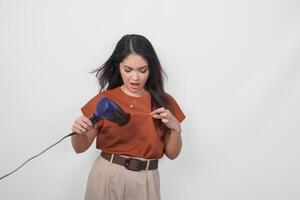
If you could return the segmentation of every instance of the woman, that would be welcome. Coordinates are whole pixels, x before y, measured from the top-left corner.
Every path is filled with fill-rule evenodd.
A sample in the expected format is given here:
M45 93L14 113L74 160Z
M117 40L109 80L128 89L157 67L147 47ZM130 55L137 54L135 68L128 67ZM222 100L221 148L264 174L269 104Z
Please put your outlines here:
M181 135L181 127L180 123L184 120L185 116L172 96L168 94L164 91L162 75L163 71L154 49L151 44L144 36L138 35L124 35L117 44L112 54L109 58L99 69L95 70L101 88L99 93L84 105L81 109L83 116L78 117L75 121L72 127L72 131L80 134L72 135L72 143L74 150L78 153L83 152L89 148L96 138L96 147L103 151L95 161L89 175L85 196L85 200L117 200L121 199L136 200L155 200L160 199L160 185L158 169L158 160L165 155L171 159L175 159L180 153L182 144ZM107 97L117 103L123 110L131 115L130 121L125 125L120 127L116 123L106 120L100 120L94 127L89 119L95 111L97 103L103 97Z

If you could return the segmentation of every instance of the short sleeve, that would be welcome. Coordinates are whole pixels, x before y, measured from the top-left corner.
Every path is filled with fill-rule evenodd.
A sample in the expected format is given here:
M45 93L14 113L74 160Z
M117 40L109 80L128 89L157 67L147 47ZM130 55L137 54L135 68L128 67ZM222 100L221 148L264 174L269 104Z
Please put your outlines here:
M178 104L174 98L169 94L167 94L168 99L170 103L172 115L173 114L179 122L182 122L185 118L185 116L183 112Z
M96 111L96 108L99 101L102 97L104 97L105 96L101 93L98 93L98 94L88 101L85 105L81 107L81 111L85 117L89 118L89 120ZM103 120L101 120L96 123L97 130L98 128L99 132L103 126Z
M82 107L81 106L81 111L85 117L86 117L90 118L93 114L94 113L95 113L98 101L104 96L100 93L99 93L91 99Z

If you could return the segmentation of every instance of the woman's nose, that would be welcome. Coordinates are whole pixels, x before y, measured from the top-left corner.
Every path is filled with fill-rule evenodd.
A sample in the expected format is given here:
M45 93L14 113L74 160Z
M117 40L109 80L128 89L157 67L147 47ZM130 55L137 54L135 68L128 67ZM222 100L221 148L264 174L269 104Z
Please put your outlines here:
M134 80L138 80L139 79L139 75L137 71L133 71L132 79Z

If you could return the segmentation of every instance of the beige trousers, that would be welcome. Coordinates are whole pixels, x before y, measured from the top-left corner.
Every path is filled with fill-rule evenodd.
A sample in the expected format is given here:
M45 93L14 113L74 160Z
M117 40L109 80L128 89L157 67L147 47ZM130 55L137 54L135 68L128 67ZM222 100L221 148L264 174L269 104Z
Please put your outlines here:
M110 162L106 160L100 155L95 161L90 172L88 179L85 196L85 200L160 200L160 185L159 174L158 170L144 170L137 172L131 171L120 165L115 164Z

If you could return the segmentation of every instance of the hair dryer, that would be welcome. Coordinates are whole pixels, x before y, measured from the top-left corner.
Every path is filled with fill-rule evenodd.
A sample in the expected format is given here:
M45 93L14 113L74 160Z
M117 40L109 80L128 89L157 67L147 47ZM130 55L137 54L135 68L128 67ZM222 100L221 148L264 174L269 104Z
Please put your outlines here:
M130 114L123 111L121 107L120 107L114 102L110 99L106 97L104 97L100 99L98 103L97 102L96 110L90 118L90 119L93 124L93 125L102 119L106 119L116 123L120 126L122 126L128 123L130 119ZM72 133L67 135L57 142L47 148L40 153L30 158L26 161L20 166L16 169L9 173L1 177L0 176L0 180L10 175L15 172L31 160L37 157L66 138L73 135L78 134L74 132Z
M100 120L102 119L106 119L116 123L120 126L127 124L130 119L130 114L123 111L121 107L120 107L115 103L113 101L106 97L103 97L98 103L96 109L96 111L90 119L93 124L94 124Z

